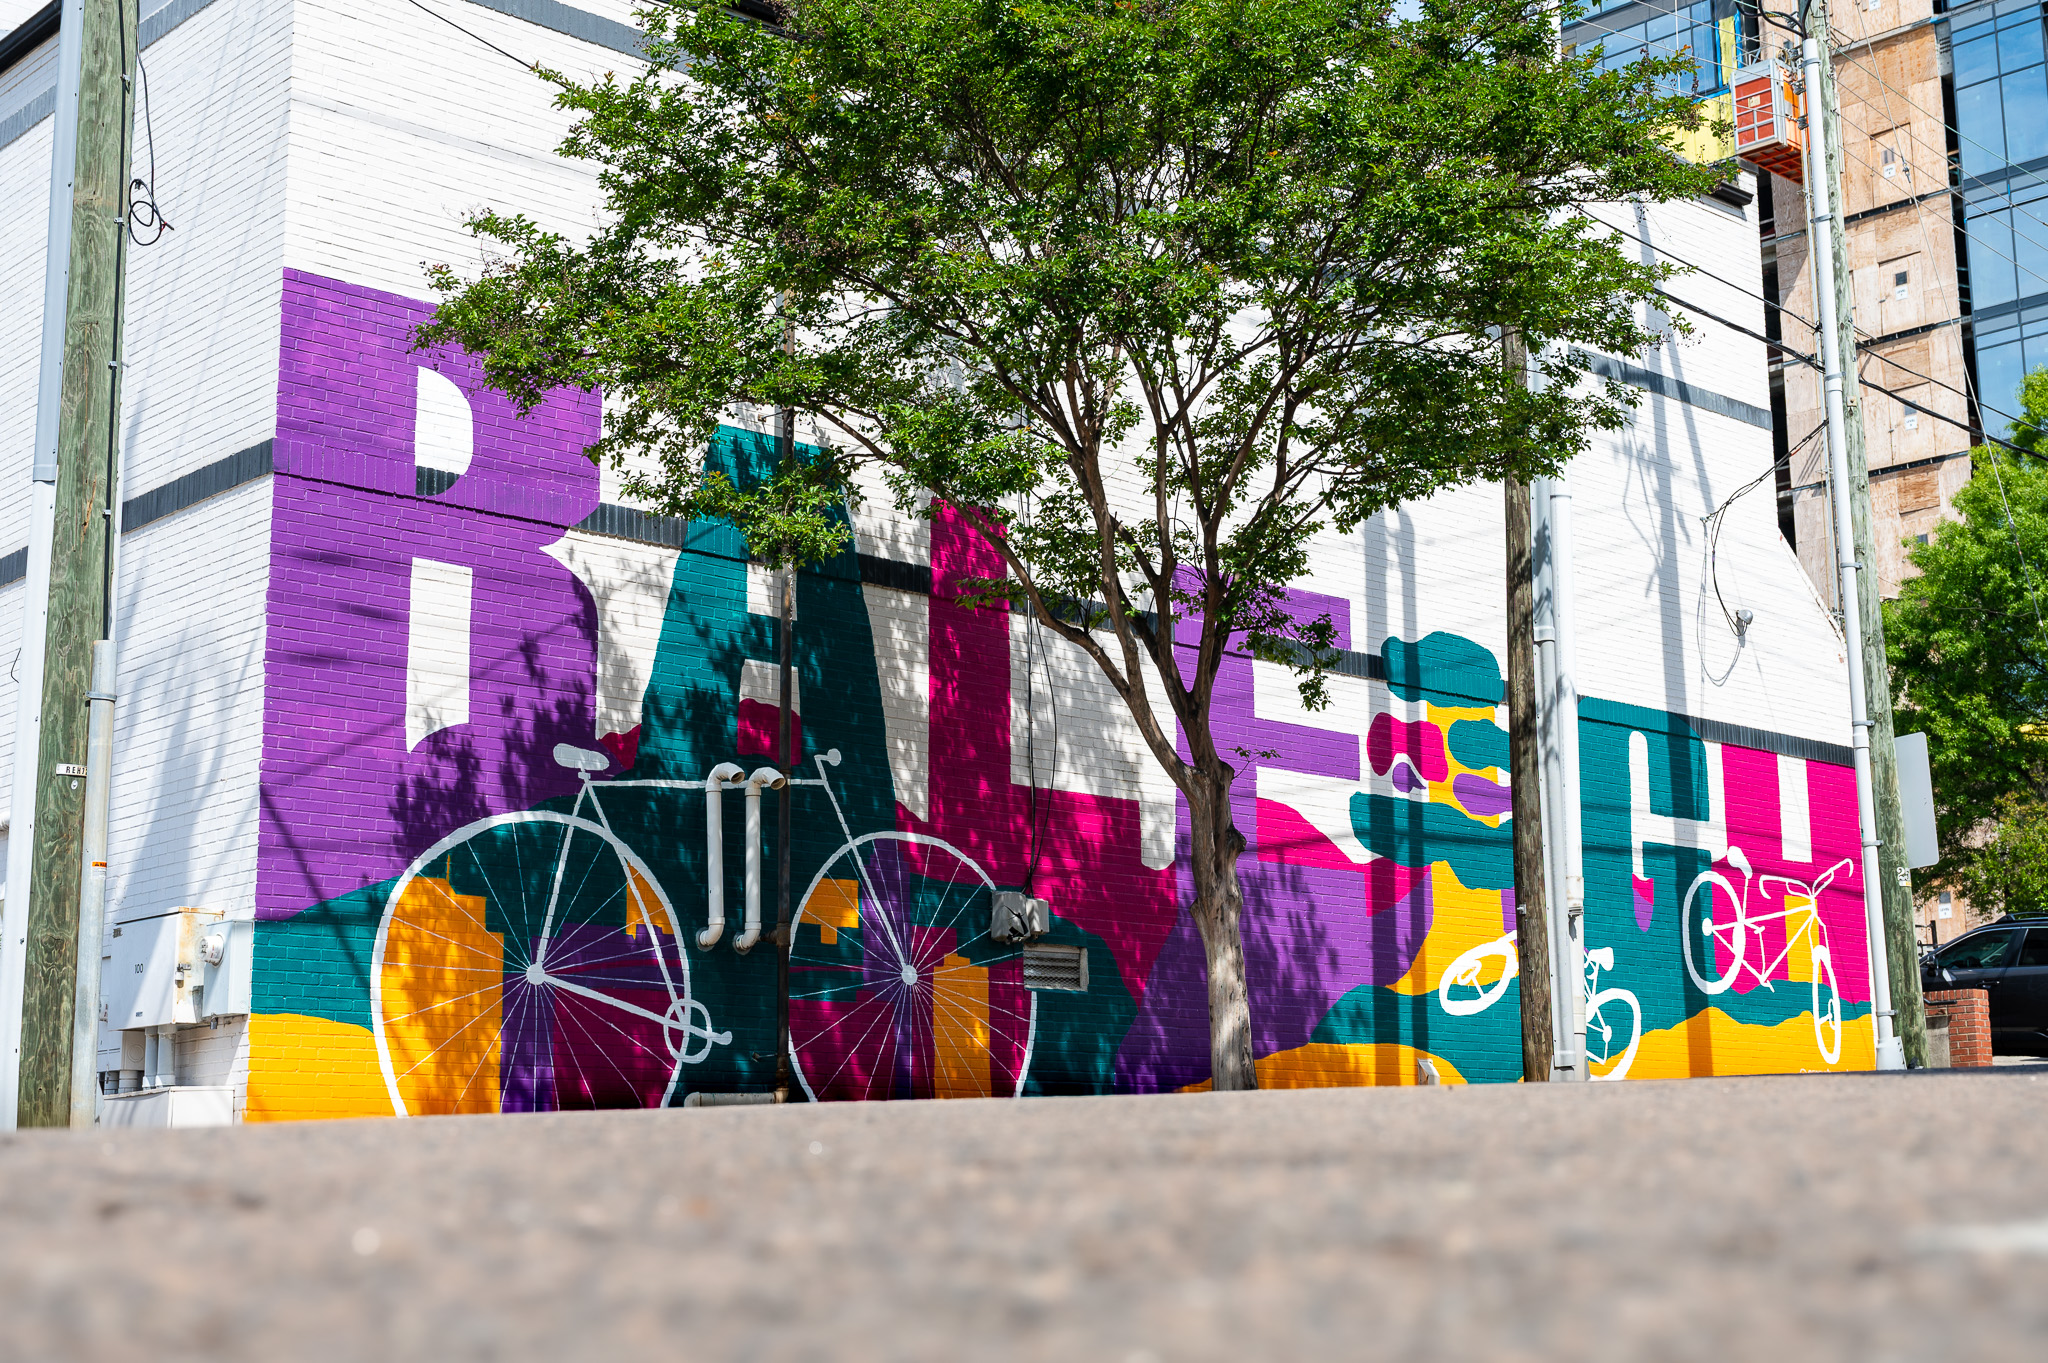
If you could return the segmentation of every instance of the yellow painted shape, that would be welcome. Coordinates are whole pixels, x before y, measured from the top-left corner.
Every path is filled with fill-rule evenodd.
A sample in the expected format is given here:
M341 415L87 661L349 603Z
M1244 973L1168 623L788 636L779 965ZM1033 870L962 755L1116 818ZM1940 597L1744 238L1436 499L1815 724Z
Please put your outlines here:
M455 894L447 881L422 876L414 879L397 905L387 931L381 985L385 1039L400 1094L410 1115L498 1111L504 978L503 936L486 930L483 897Z
M1400 1043L1312 1043L1266 1056L1254 1061L1260 1087L1271 1089L1413 1085L1419 1082L1419 1060L1429 1059L1444 1084L1462 1084L1467 1082L1455 1066L1440 1056ZM1211 1080L1183 1087L1182 1092L1205 1092L1211 1089Z
M1791 981L1809 985L1814 978L1813 949L1818 925L1814 921L1810 898L1788 894L1784 905L1790 912L1783 922L1787 936L1792 939L1785 964ZM1755 949L1752 945L1749 949L1753 956Z
M1482 817L1465 808L1455 795L1454 782L1459 775L1469 773L1496 784L1506 785L1506 778L1502 769L1492 766L1477 768L1465 767L1450 753L1449 734L1452 725L1462 720L1472 720L1489 724L1498 723L1494 707L1449 707L1426 703L1426 717L1429 723L1439 726L1444 736L1447 771L1445 780L1428 783L1431 802L1453 806L1468 817L1491 828L1498 828L1505 817L1504 813Z
M1436 862L1430 866L1432 905L1431 927L1408 971L1389 988L1404 995L1422 995L1437 989L1444 969L1467 950L1502 937L1502 897L1498 890L1474 890L1463 887L1447 862ZM1496 960L1489 960L1482 983L1491 983L1505 966Z
M661 923L654 906L661 902L650 884L637 870L629 865L627 869L630 888L624 931L637 940L638 931L643 922L655 929L657 936L669 926Z
M1803 1014L1775 1025L1741 1023L1716 1007L1709 1007L1676 1026L1644 1035L1627 1074L1628 1079L1679 1078L1750 1074L1873 1070L1875 1065L1872 1020L1868 1015L1843 1021L1839 1062L1828 1065L1815 1038L1811 1014Z
M821 943L828 945L837 943L839 930L859 928L859 889L857 880L822 880L803 906L799 919L808 918L819 925Z
M974 966L964 957L949 954L933 974L934 1096L938 1098L988 1097L991 1093L991 1029L989 1023L989 975L987 969Z
M299 1014L256 1014L249 1017L249 1079L244 1121L259 1122L394 1115L370 1028Z

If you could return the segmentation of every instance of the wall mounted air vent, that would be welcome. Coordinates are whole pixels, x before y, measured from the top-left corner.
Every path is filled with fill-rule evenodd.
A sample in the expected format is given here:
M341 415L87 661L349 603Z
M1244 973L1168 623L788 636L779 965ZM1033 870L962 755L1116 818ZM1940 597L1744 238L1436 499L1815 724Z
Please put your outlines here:
M1023 970L1025 986L1029 989L1086 993L1089 988L1087 954L1083 947L1033 943L1023 948Z

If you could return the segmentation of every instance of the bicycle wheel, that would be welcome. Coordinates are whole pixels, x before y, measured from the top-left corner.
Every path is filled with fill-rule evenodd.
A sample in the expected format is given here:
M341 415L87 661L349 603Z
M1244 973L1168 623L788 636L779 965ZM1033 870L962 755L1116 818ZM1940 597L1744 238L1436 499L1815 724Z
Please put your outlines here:
M1453 960L1443 971L1438 986L1439 1003L1450 1016L1469 1016L1482 1012L1500 997L1519 970L1514 934L1469 949ZM1488 961L1499 957L1498 977L1488 981Z
M790 955L790 1044L796 1075L812 1101L1013 1096L1023 1091L1035 1032L1036 995L1023 986L1022 947L988 937L993 883L976 863L939 838L886 831L858 837L830 857L807 888L793 927Z
M702 1059L715 1041L703 1005L690 996L688 966L674 909L644 862L609 830L588 819L542 810L507 814L471 824L428 849L395 883L378 927L371 966L371 1015L377 1051L394 1110L398 1115L660 1106L668 1102L682 1064Z
M1594 994L1588 1001L1586 1045L1589 1078L1599 1080L1618 1080L1625 1078L1640 1042L1641 1030L1641 1011L1639 1002L1631 991L1610 988ZM1627 1014L1625 1036L1620 1023L1620 1014ZM1599 1066L1606 1066L1605 1072L1593 1072Z
M1831 1066L1839 1062L1841 1053L1843 1024L1840 994L1832 967L1831 954L1828 947L1816 944L1812 948L1813 973L1812 988L1812 1013L1816 1042L1827 1064Z
M1712 870L1701 873L1689 886L1680 910L1679 925L1685 967L1694 985L1705 994L1715 995L1731 987L1743 963L1747 929L1741 901L1729 881ZM1713 888L1718 886L1736 908L1733 921L1724 925L1715 922ZM1719 971L1719 954L1724 948L1728 954L1725 973L1709 975L1702 972L1698 962L1703 958L1710 971ZM1695 901L1706 888L1705 902L1696 909Z

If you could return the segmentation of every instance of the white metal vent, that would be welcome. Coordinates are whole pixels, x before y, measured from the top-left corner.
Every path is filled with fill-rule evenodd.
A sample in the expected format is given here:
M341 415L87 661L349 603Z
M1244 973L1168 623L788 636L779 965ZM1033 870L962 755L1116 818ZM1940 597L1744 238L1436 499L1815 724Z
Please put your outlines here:
M1030 989L1076 992L1087 992L1089 986L1087 954L1083 947L1046 944L1030 944L1023 947L1023 970L1025 986Z

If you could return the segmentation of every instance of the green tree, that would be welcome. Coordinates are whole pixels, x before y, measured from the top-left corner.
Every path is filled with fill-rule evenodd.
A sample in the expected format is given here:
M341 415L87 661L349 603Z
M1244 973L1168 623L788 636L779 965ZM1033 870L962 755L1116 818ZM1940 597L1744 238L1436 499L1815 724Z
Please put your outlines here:
M1932 878L1964 891L1985 843L2006 819L2048 800L2048 592L2048 469L2030 452L2048 418L2048 371L2037 371L2026 379L2015 440L2028 454L1984 446L1971 451L1976 471L1953 503L1959 518L1940 525L1926 544L1911 548L1908 557L1918 572L1883 609L1897 727L1927 732L1942 857ZM2007 841L1995 855L2007 864L2020 847L2042 844L2021 838ZM2009 871L1985 867L1986 886L2010 881Z
M2048 806L2024 793L2013 792L1999 798L1994 807L1995 830L1981 846L1970 850L1955 874L1954 884L1975 909L1988 914L2005 913L2033 914L2048 910Z
M1549 473L1626 414L1624 389L1587 380L1582 347L1630 355L1655 340L1645 320L1661 270L1635 262L1579 210L1601 203L1694 196L1726 174L1675 159L1665 139L1701 115L1667 88L1690 60L1647 61L1609 73L1554 49L1555 8L1522 0L1428 0L1405 21L1382 0L781 0L775 29L740 21L710 2L643 9L653 66L637 78L584 85L550 74L580 120L563 151L599 166L606 211L583 245L517 215L483 212L470 224L501 256L473 280L438 271L443 304L422 338L481 351L489 382L529 403L557 385L600 386L611 399L595 455L629 470L629 489L675 515L774 506L783 539L795 541L790 487L734 488L702 473L706 436L735 402L798 409L824 433L825 455L777 476L849 497L883 488L908 513L946 505L988 537L1006 570L973 593L1021 602L1099 666L1190 809L1195 921L1206 949L1215 1087L1254 1087L1230 788L1246 755L1212 728L1214 681L1228 649L1296 666L1308 703L1321 704L1333 626L1292 611L1285 585L1304 571L1311 537L1454 484ZM1503 361L1499 337L1511 327L1541 356L1536 384Z

